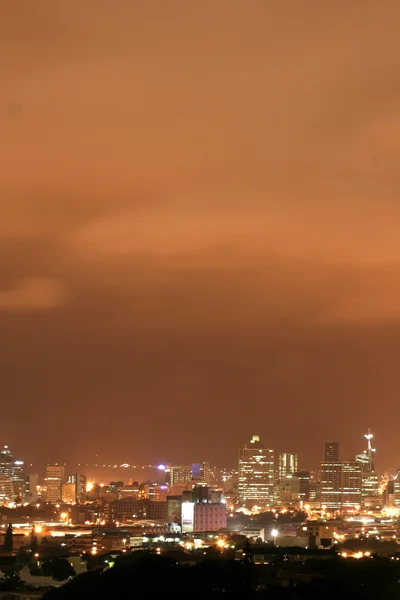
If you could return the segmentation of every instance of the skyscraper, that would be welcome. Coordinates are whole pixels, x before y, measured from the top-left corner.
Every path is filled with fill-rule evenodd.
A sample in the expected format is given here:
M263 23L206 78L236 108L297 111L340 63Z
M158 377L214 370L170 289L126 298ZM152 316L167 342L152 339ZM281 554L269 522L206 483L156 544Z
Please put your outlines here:
M362 498L362 473L360 463L354 460L351 460L342 462L341 487L341 508L344 509L355 508L361 506Z
M239 450L239 498L242 505L251 507L255 505L263 507L273 502L274 488L274 451L266 448L260 443L259 436L254 435L249 443Z
M59 465L55 464L56 465L46 465L46 475L45 479L46 485L46 498L47 502L56 503L60 501L62 497L62 485L64 482L64 466Z
M210 466L208 462L202 462L200 463L196 463L192 464L192 480L199 482L206 483L210 483Z
M339 443L337 442L326 442L325 445L325 462L338 462L339 460Z
M375 450L372 446L371 441L373 439L373 435L368 428L368 433L363 436L367 441L367 448L361 453L356 455L355 460L360 466L362 474L362 504L367 505L371 503L376 504L378 499L379 481L378 475L375 472Z
M6 444L3 449L0 453L0 475L4 475L4 476L12 478L13 470L13 455Z
M341 474L342 466L339 457L339 444L336 442L327 442L325 445L325 460L321 464L321 504L329 510L339 510L341 507Z
M192 478L192 465L172 465L170 468L170 486L172 487L177 484L179 484L191 482Z
M296 474L299 480L299 499L305 502L309 501L310 497L310 471L300 471Z
M298 462L298 458L297 454L285 453L279 453L278 464L278 475L280 479L289 475L295 475L297 471Z

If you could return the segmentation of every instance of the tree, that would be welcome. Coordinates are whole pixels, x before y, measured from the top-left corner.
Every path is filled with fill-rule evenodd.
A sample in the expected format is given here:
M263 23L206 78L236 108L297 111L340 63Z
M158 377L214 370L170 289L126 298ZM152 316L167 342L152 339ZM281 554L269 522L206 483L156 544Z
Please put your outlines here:
M12 524L10 523L7 529L5 536L4 546L5 550L9 551L10 553L13 549L13 533Z

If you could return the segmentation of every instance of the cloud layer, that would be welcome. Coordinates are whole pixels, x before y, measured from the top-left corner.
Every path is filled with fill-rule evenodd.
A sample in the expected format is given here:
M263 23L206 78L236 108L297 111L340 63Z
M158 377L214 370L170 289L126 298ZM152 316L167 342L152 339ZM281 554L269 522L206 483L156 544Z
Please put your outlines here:
M0 51L11 59L2 66L0 169L0 328L7 350L0 365L4 394L23 405L37 427L49 427L55 414L80 414L75 430L83 432L73 449L66 439L55 460L94 454L96 443L83 424L90 420L115 457L131 453L135 460L208 458L218 462L234 462L238 446L257 429L267 443L284 450L299 450L302 466L314 465L326 438L344 440L344 453L358 452L365 427L376 429L382 466L397 467L394 412L400 388L395 357L399 350L400 176L397 163L400 148L399 1L350 0L334 2L283 0L229 0L199 2L120 0L69 2L5 0L0 11ZM20 442L11 409L0 433L28 454L33 443ZM150 424L154 439L138 432L133 446L124 441L137 417ZM45 461L60 434L52 432L33 449ZM185 433L200 405L199 433ZM161 423L169 422L180 432L173 441ZM116 407L117 433L110 430L110 407ZM221 448L220 431L226 426L232 438ZM209 449L201 448L205 430Z

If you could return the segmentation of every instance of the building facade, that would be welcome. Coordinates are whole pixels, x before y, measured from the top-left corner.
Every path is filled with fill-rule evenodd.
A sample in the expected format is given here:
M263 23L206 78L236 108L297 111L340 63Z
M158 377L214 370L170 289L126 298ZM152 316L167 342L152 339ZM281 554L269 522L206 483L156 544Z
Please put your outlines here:
M46 501L50 503L55 503L59 502L62 498L62 484L64 483L65 471L64 466L56 464L51 465L46 465L46 475L45 479L46 487Z
M274 493L274 451L265 447L260 443L259 436L254 435L249 443L239 450L239 483L238 487L240 504L244 506L251 507L256 506L265 507L273 503Z

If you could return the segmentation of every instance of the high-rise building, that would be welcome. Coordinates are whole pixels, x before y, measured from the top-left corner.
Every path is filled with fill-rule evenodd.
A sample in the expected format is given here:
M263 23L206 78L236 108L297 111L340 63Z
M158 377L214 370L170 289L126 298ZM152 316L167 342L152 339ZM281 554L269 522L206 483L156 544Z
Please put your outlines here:
M297 471L298 463L298 458L297 454L285 453L279 453L278 466L278 475L279 479L280 479L289 475L295 475Z
M325 459L323 463L321 463L321 504L326 507L327 510L339 510L341 507L341 476L342 466L339 457L339 444L336 442L327 442L325 445Z
M56 503L60 501L62 497L62 485L64 481L64 466L55 464L51 465L46 465L46 475L45 479L46 485L46 501L52 503Z
M37 493L38 479L38 474L29 474L25 476L25 489L24 498L28 503L33 504L37 502L38 492Z
M24 461L20 460L14 460L13 463L12 475L14 495L19 499L23 500L25 495L25 474Z
M325 459L324 457L325 462L339 462L339 443L337 442L326 442L325 445Z
M192 464L192 480L197 482L206 483L210 483L210 467L209 462L202 462L200 463L196 463Z
M391 503L394 507L399 508L400 508L400 470L399 468L393 482L389 482L389 483L393 483L393 493L391 494L392 498L392 502Z
M310 471L297 471L297 475L299 482L299 499L304 502L308 502L310 498Z
M13 472L13 460L14 462L13 455L6 444L3 449L0 453L0 475L4 475L4 476L12 478Z
M76 484L74 483L68 482L62 484L62 502L72 504L76 502Z
M74 501L78 504L84 502L86 495L86 490L87 480L86 476L81 473L76 473L68 475L66 483L75 485L75 497Z
M350 460L342 462L341 485L341 508L346 509L360 507L362 502L362 475L360 463L354 460Z
M172 465L170 468L170 486L172 487L177 484L191 482L192 478L192 465Z
M290 504L299 500L299 493L300 489L299 482L299 477L292 475L288 475L280 478L279 486L280 490L280 496L279 500L283 503Z
M274 451L266 448L260 443L259 436L254 435L249 443L239 450L239 484L238 488L240 501L242 505L249 506L259 506L264 507L273 502L274 490Z

